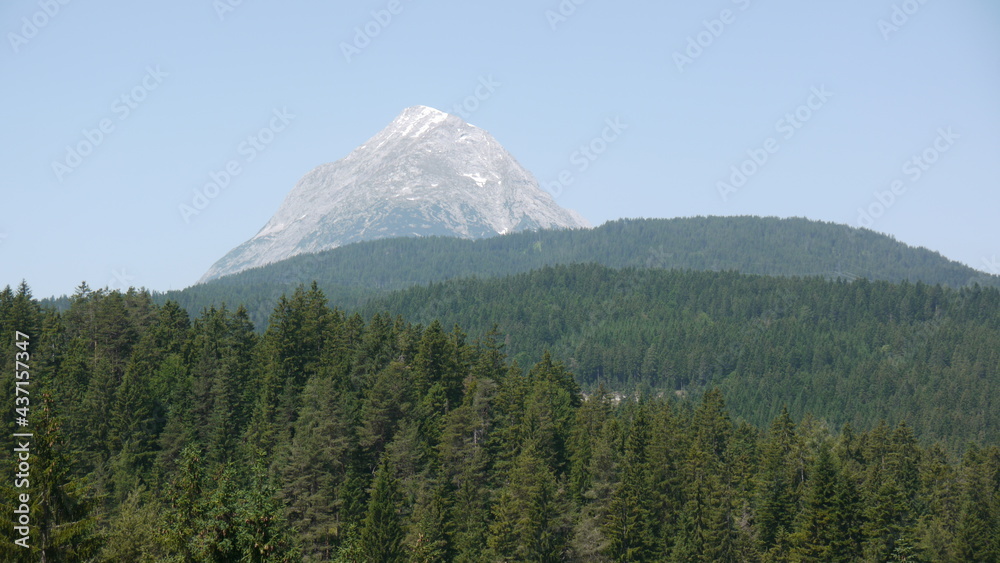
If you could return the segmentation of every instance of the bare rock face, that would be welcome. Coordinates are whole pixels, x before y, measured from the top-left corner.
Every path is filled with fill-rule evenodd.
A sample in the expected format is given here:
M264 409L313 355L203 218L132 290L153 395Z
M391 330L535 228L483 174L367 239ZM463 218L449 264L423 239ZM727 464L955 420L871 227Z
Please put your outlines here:
M529 229L580 228L590 226L578 213L561 208L491 135L459 118L425 106L413 106L403 111L391 124L341 160L314 168L297 183L273 217L255 236L226 254L202 277L201 282L292 257L299 254L317 252L359 241L395 237L439 235L467 238L480 238Z

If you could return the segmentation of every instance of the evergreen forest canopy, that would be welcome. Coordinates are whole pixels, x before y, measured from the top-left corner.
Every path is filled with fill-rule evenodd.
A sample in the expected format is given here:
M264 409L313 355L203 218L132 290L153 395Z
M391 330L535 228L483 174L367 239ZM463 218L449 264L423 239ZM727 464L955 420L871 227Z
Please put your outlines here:
M1000 320L1000 290L976 287L957 290L923 284L768 277L725 272L613 269L595 265L554 266L505 278L453 280L389 294L370 303L361 313L391 311L412 322L458 324L475 336L485 334L495 324L504 338L505 352L524 364L533 363L547 350L564 360L586 391L602 383L614 391L696 395L705 389L719 386L736 415L762 427L785 407L797 418L812 412L836 429L849 422L868 429L884 419L893 424L904 420L926 438L945 440L957 447L969 440L1000 443Z
M78 289L64 312L39 305L26 285L0 292L0 337L4 374L14 372L16 330L31 336L32 551L14 546L12 526L4 526L3 561L91 561L1000 561L1000 456L992 413L974 401L996 394L998 291L992 289L748 276L734 273L616 270L593 265L548 268L502 279L448 282L392 295L374 306L437 317L420 325L382 312L365 317L330 307L316 283L280 299L263 334L256 331L245 308L209 307L192 319L175 301L158 304L148 292ZM856 424L832 425L810 397L841 398L840 392L855 393L838 404ZM681 393L633 393L620 400L601 384L656 388L647 376L663 369L663 386ZM14 522L12 480L3 479L4 519ZM789 385L787 402L755 391L762 385L772 394ZM631 345L651 341L638 365ZM471 338L449 319L465 316ZM12 449L13 417L7 417L7 446ZM14 398L14 378L5 377L6 396ZM609 375L585 372L599 364Z
M975 284L1000 288L1000 277L980 272L923 248L914 248L874 231L798 218L787 219L754 217L698 217L670 219L622 219L591 229L523 232L477 240L439 237L390 239L356 243L316 254L303 255L155 297L159 304L173 299L195 317L202 309L224 303L243 303L255 325L262 331L280 296L315 280L333 304L353 312L372 298L409 287L470 276L493 277L525 272L551 264L596 263L615 268L624 267L729 271L776 276L814 276L832 278L920 282L957 288ZM68 306L68 298L60 306Z

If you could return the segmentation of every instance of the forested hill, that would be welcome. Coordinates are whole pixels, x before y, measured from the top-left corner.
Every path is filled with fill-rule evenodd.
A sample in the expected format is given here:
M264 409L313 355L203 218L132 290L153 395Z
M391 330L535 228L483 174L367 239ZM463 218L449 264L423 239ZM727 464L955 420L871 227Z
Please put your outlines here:
M597 265L554 266L505 278L453 280L394 293L375 300L362 312L390 311L412 322L459 324L475 335L486 333L495 322L505 338L507 353L526 364L537 360L545 349L566 360L583 386L592 388L600 382L615 390L648 389L682 394L720 386L735 414L760 425L777 415L785 404L796 417L809 412L836 427L848 422L868 429L883 419L893 422L905 420L927 437L947 439L956 445L968 440L1000 441L1000 291L993 288L950 289L923 284L768 277L734 273L629 269L617 270Z
M243 304L260 330L280 296L300 284L316 281L334 305L353 310L377 294L438 281L471 276L490 277L524 272L547 265L592 262L618 268L625 267L735 271L776 276L817 276L833 278L909 281L960 287L976 283L1000 288L1000 277L987 275L923 248L914 248L873 231L802 219L746 217L704 217L669 219L628 219L609 222L595 229L525 232L474 241L455 238L404 238L357 243L316 254L305 255L161 296L161 302L174 299L192 314L222 302Z

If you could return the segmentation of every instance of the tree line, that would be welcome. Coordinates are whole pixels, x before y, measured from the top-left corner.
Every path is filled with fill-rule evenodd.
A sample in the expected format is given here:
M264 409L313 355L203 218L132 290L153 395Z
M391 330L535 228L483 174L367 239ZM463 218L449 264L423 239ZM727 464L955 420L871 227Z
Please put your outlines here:
M728 271L775 276L811 276L833 279L863 278L895 282L908 281L959 288L978 283L983 286L1000 287L1000 276L985 274L926 249L912 247L873 231L800 218L748 217L699 217L668 219L621 219L590 229L525 231L475 241L448 237L399 238L359 242L320 253L301 255L195 286L154 296L159 304L173 299L195 317L202 309L223 302L244 304L254 324L263 330L280 296L314 280L330 299L343 309L356 310L375 297L407 288L456 278L506 276L558 264L595 263L614 268L644 268L710 271Z

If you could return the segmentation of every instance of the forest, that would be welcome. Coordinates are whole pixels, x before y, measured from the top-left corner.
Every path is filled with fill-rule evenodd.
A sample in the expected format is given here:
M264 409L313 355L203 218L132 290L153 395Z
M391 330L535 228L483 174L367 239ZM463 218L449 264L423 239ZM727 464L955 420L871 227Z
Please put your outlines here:
M644 269L616 270L596 265L552 266L504 278L452 280L393 293L376 299L360 310L364 316L388 310L413 322L455 324L475 335L485 334L495 323L504 337L505 353L525 364L537 360L546 349L565 362L585 390L592 392L599 382L616 391L696 395L701 390L718 385L737 416L763 427L786 407L797 419L811 412L837 429L847 422L867 429L885 420L892 424L906 420L922 437L944 440L959 448L968 440L1000 443L1000 297L1000 290L975 286L954 290L939 285L758 276L734 273Z
M967 413L961 401L996 401L998 292L975 287L958 291L930 285L766 278L728 273L614 271L594 265L552 268L509 278L439 284L389 296L382 311L350 314L331 304L316 283L280 297L264 330L257 330L245 307L210 306L192 318L177 302L158 303L148 292L78 288L63 311L40 304L26 284L0 292L0 337L4 374L31 368L29 425L16 427L14 412L6 418L8 452L15 432L31 432L30 551L16 545L13 527L6 524L3 561L1000 561L1000 456L993 411ZM843 422L812 403L769 397L779 386L796 387L803 398L821 390L853 409L859 422ZM6 522L15 522L17 457L9 455L1 492ZM650 362L635 364L635 342L655 335L656 325L669 332ZM567 292L575 287L597 314L580 332ZM725 354L718 368L699 368L721 343ZM3 378L4 390L14 411L15 377ZM907 385L922 391L905 402L896 390ZM606 363L613 376L596 378L589 369ZM462 314L454 303L458 296L474 306ZM506 282L506 302L490 294ZM768 388L768 379L795 377ZM757 404L768 418L751 416ZM448 319L465 314L466 326Z

